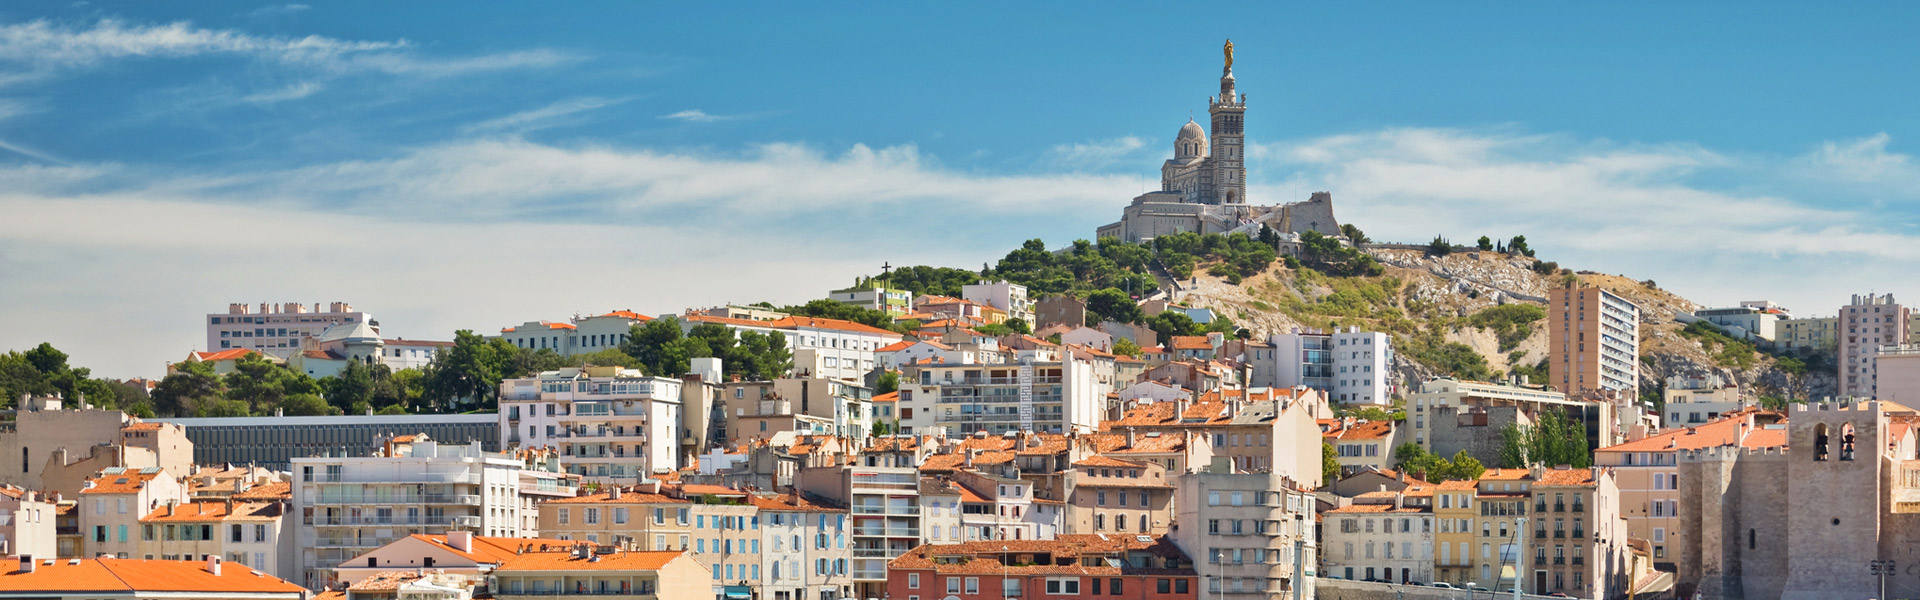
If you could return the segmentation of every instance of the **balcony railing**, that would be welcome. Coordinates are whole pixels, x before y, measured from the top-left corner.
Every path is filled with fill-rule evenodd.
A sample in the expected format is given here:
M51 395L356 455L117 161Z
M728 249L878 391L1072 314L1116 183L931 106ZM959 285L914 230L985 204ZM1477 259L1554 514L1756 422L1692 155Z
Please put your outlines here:
M478 484L483 482L479 473L404 473L395 475L350 473L316 473L310 483L459 483Z
M880 570L852 570L851 575L852 579L859 580L887 580L887 573L885 569Z
M1554 503L1554 512L1565 512L1566 507L1564 503Z
M1580 503L1576 503L1572 505L1572 511L1578 513L1584 513L1585 511L1584 505Z
M1536 530L1534 538L1539 539L1543 539L1547 537L1546 530Z
M1571 559L1573 565L1584 565L1584 556L1576 556Z
M324 516L316 515L305 520L306 525L323 526L445 526L478 527L480 523L480 516L462 516L420 517L396 516L385 518L374 516L349 517L345 516Z
M1563 530L1555 530L1553 538L1564 538L1566 532Z
M1535 512L1537 513L1546 512L1547 508L1547 504L1543 502L1535 504Z
M882 514L905 515L915 515L920 514L920 507L916 505L886 507L888 506L855 505L852 509L853 514L871 514L878 515Z
M1586 533L1582 530L1574 530L1572 537L1575 538L1584 538Z
M1562 565L1566 563L1564 557L1556 556L1553 560L1553 565Z

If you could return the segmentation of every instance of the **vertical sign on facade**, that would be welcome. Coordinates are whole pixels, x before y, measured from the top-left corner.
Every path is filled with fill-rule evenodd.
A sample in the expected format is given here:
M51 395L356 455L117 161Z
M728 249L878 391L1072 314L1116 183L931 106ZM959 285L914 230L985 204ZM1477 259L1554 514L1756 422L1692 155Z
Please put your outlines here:
M1033 401L1033 366L1029 363L1023 363L1020 368L1018 376L1019 392L1019 404L1020 426L1022 431L1033 431L1034 410Z

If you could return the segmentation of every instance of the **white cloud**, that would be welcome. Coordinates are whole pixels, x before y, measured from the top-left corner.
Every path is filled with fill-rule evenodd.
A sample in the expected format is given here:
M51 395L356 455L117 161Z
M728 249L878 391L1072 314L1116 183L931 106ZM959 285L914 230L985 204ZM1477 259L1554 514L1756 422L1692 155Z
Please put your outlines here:
M371 72L429 77L455 76L478 72L544 67L580 60L577 56L549 49L525 50L464 57L428 57L412 52L408 40L349 40L313 35L302 37L260 36L237 30L202 28L185 21L162 24L130 24L114 19L103 19L86 28L44 20L0 25L0 62L23 66L28 70L0 77L0 81L42 76L57 69L88 67L118 59L141 58L183 58L209 56L240 56L335 72Z
M241 101L258 104L268 104L305 98L321 90L323 86L315 82L309 81L303 81L278 89L261 91L241 97Z
M1147 145L1141 138L1133 136L1115 138L1081 143L1055 145L1049 150L1048 155L1051 162L1059 167L1076 171L1103 170L1116 166L1124 160L1135 157Z
M677 120L685 122L714 122L739 118L735 116L711 115L699 109L689 109L661 116L662 119Z
M584 112L625 102L625 99L610 99L595 97L583 97L556 102L540 108L519 112L473 124L462 129L469 133L475 132L505 130L525 131L552 126L563 122L568 117Z

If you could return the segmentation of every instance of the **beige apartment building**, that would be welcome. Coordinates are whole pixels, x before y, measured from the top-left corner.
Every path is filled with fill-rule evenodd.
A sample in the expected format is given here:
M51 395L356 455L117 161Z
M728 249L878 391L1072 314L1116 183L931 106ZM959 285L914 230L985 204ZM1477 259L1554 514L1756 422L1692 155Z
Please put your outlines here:
M646 551L686 550L692 546L692 504L686 500L650 492L614 486L598 493L552 500L538 504L538 531L542 537L630 547Z
M1097 455L1074 463L1067 475L1068 496L1066 502L1066 533L1089 534L1107 534L1162 535L1168 532L1174 516L1173 498L1175 490L1163 465L1144 461L1137 462Z
M185 474L193 463L193 445L180 425L141 421L121 411L94 409L80 401L66 401L55 397L21 399L13 421L0 424L0 482L49 493L57 492L70 499L80 492L84 483L106 467L140 468L157 467L175 474Z
M1661 434L1596 450L1593 464L1611 469L1619 498L1618 512L1624 520L1628 536L1649 541L1652 560L1657 568L1672 571L1675 567L1674 553L1680 543L1674 536L1686 527L1680 514L1679 503L1684 493L1680 488L1677 458L1681 451L1733 445L1751 449L1784 449L1787 439L1786 425L1780 413L1751 411L1727 416L1698 426L1673 428Z
M1570 395L1589 390L1623 390L1633 393L1638 389L1639 324L1640 308L1625 299L1598 287L1554 289L1550 291L1547 306L1550 372L1553 385L1559 390Z
M282 578L292 578L299 573L293 561L291 522L286 519L286 504L282 502L254 502L224 500L167 504L140 518L140 533L137 557L148 560L205 560L208 556L220 557L227 563L249 567Z
M493 571L492 597L502 600L544 600L555 597L589 597L646 598L657 600L707 600L711 598L702 584L709 576L697 561L683 551L625 551L612 547L600 547L584 544L580 546L524 552L508 559Z
M113 467L102 470L95 478L88 480L78 499L79 523L83 539L84 556L106 555L121 558L142 558L140 520L151 511L170 504L178 504L186 501L186 487L175 478L160 468L131 469Z
M1635 581L1629 556L1628 533L1620 524L1620 498L1611 470L1599 467L1584 469L1544 469L1536 467L1533 471L1533 544L1530 563L1521 571L1532 574L1525 588L1537 594L1561 593L1584 598L1615 597Z

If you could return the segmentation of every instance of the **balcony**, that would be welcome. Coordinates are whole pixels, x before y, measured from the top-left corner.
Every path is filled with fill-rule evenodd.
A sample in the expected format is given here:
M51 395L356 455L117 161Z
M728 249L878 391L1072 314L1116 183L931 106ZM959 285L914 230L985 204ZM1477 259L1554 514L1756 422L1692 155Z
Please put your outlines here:
M1535 566L1543 566L1547 564L1547 558L1543 555L1536 555L1534 562Z
M317 515L305 520L305 525L318 526L411 526L415 527L446 526L458 526L475 527L479 526L480 516L449 516L427 517L396 516L384 518L376 516L364 516L358 517Z
M1576 565L1584 565L1584 556L1574 556L1571 560L1571 564Z
M894 527L890 528L868 527L856 527L853 535L863 536L906 537L918 537L919 533L919 528L915 527Z
M916 505L902 506L893 506L889 507L883 506L855 505L852 509L853 514L886 515L917 515L921 512L920 507Z
M852 579L857 580L879 580L883 581L887 579L887 573L885 569L875 570L862 570L856 569L850 571Z
M576 488L572 486L540 484L530 483L522 483L519 488L522 493L546 494L570 497L576 495Z
M1553 538L1564 538L1566 532L1563 530L1555 530Z
M1561 565L1565 564L1565 558L1560 556L1555 556L1552 564L1557 565Z
M1546 539L1547 535L1545 530L1535 530L1535 539Z
M1543 502L1535 504L1535 513L1542 513L1547 511L1547 504Z
M317 473L309 483L449 483L480 484L482 479L479 473L458 472L460 473L407 473L394 475L355 473Z
M390 543L392 539L374 538L317 538L314 545L317 548L376 548Z
M1586 537L1584 530L1574 530L1572 537L1578 539Z
M1566 507L1564 503L1554 503L1554 512L1565 512Z
M905 553L908 549L865 548L864 548L854 548L852 556L856 558L895 558Z
M1582 513L1586 512L1583 504L1579 503L1572 504L1572 511L1576 513Z

